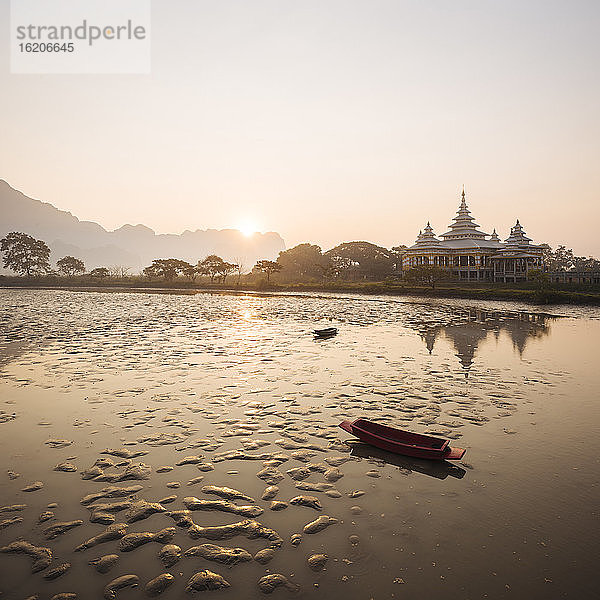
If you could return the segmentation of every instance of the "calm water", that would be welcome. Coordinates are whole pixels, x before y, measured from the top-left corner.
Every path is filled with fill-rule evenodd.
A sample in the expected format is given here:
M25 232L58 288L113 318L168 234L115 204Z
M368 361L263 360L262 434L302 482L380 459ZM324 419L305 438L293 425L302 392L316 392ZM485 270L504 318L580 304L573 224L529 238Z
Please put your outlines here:
M79 598L102 598L104 586L120 575L137 574L141 585L119 591L118 598L143 598L145 583L161 573L170 572L176 580L162 596L179 599L193 573L207 569L222 575L231 586L214 593L224 598L263 597L256 582L267 573L281 573L300 589L276 588L277 597L417 598L592 598L598 592L593 572L600 554L598 531L600 426L599 393L600 310L554 307L544 315L510 303L454 301L425 302L384 297L189 295L0 290L0 547L20 539L53 550L52 565L32 575L32 559L22 554L0 553L0 590L2 599L49 598L60 592L77 593ZM251 560L231 567L196 556L183 558L167 569L157 557L162 545L154 540L130 552L120 552L118 538L77 553L74 547L105 530L108 524L90 523L91 507L80 502L83 497L109 486L127 487L142 486L133 497L98 499L96 504L178 497L161 512L128 524L127 533L154 532L176 525L170 512L185 509L183 498L220 499L201 490L204 485L233 487L255 500L233 502L265 509L255 520L277 532L284 542L267 565ZM377 453L364 446L344 444L351 438L336 426L343 419L361 416L418 431L441 434L467 450L464 460L452 467ZM275 500L286 502L300 494L318 497L323 511L293 504L277 512L261 496L268 483L256 476L268 460L282 477ZM177 527L171 542L183 550L206 543L243 548L254 555L270 542L241 535L224 540L191 539L185 527ZM202 527L231 524L246 518L218 510L194 511L190 518ZM323 513L338 521L316 534L304 533L298 547L289 538ZM109 554L120 556L114 568L100 575L87 561ZM309 331L333 323L341 333L328 340L314 341ZM322 572L311 571L306 559L317 552L330 557ZM49 540L46 527L76 520L83 522ZM304 484L328 483L321 491L298 490L298 467L306 468ZM109 483L134 464L144 479ZM44 579L45 572L68 561L72 568L52 582ZM145 454L125 460L101 451L122 448ZM127 523L129 510L113 507L115 523ZM55 471L55 465L68 462L78 471ZM36 480L44 484L38 491L21 491ZM50 509L53 518L39 525L38 516ZM175 465L187 456L197 456L196 464ZM10 512L9 505L27 505Z

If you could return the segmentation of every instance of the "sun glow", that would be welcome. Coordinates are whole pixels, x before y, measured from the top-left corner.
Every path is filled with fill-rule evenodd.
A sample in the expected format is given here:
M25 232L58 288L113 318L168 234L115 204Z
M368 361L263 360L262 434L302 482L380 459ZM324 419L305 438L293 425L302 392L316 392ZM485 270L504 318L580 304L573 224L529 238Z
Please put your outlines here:
M247 219L240 222L237 228L244 236L249 237L253 235L253 234L257 232L257 227L255 222L251 220Z

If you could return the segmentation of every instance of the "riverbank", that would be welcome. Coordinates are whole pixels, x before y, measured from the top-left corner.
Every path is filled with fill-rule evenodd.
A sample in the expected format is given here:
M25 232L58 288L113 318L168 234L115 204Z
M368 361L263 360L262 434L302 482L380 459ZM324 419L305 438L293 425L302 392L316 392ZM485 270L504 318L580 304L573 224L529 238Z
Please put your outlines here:
M47 276L31 278L0 276L0 287L39 289L74 289L82 291L97 291L115 289L122 291L138 291L143 290L188 293L216 291L244 293L267 292L299 293L314 292L334 292L372 295L417 296L436 298L457 298L487 300L514 300L538 305L557 304L600 305L600 286L563 286L540 290L529 284L511 288L502 284L487 285L475 284L464 286L457 284L444 284L434 288L404 284L399 282L332 282L277 284L266 285L264 280L228 284L185 281L155 281L140 277L98 279L86 276L68 277Z

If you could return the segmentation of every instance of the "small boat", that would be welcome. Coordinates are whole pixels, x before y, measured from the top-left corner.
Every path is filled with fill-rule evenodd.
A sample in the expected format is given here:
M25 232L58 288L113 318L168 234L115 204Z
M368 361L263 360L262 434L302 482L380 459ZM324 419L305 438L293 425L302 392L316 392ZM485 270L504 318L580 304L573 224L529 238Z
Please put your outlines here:
M386 426L364 419L358 419L352 422L345 420L339 426L349 433L357 437L363 442L390 452L421 458L440 460L460 460L467 450L460 448L450 448L448 440L441 438L414 433Z
M321 329L316 329L312 332L317 337L330 337L335 335L338 333L338 329L335 327L331 327L327 328Z

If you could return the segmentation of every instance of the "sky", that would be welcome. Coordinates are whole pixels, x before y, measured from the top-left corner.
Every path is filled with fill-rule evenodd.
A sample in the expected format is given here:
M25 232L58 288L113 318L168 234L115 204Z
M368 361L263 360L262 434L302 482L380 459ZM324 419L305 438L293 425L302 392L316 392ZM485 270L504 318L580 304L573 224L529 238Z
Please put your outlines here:
M161 233L179 233L187 229L242 227L281 233L288 247L307 240L328 249L343 241L366 240L388 247L411 243L429 220L437 234L445 232L458 207L463 183L471 211L486 233L495 228L504 239L517 218L535 243L565 244L578 254L600 256L600 3L595 0L442 0L220 0L152 0L152 72L147 75L18 75L9 73L9 0L0 0L0 177L24 193L112 229L127 223L142 223Z

